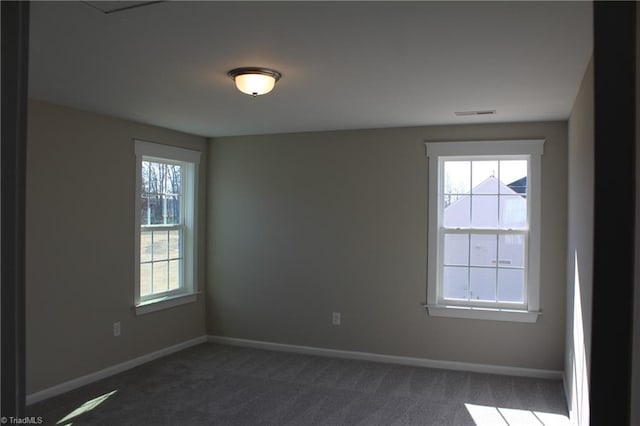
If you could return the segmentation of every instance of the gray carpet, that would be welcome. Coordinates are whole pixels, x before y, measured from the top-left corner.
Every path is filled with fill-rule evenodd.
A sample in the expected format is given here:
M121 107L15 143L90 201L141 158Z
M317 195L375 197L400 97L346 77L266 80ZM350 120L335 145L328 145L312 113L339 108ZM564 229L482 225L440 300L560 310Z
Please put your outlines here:
M567 412L561 381L536 379L462 372L312 356L212 344L202 344L28 407L28 416L42 416L45 424L102 425L438 425L448 426L469 425L519 424L517 418L524 424L557 424L544 418L563 419ZM68 416L84 404L84 412ZM89 400L100 397L104 400L96 405L100 399L86 405ZM484 421L477 416L478 412L486 414Z

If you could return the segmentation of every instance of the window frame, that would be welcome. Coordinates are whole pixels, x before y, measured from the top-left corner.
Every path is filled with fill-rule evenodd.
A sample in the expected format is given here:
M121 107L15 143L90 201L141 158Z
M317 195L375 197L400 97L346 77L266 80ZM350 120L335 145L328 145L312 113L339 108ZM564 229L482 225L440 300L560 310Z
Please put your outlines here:
M431 316L523 322L535 322L540 314L539 305L540 282L541 194L541 158L545 141L541 139L520 139L512 140L425 142L426 154L428 158L428 239L427 266L427 312ZM525 259L525 287L524 304L517 303L455 300L445 299L442 294L442 284L444 228L441 215L443 211L441 194L443 177L443 162L453 160L471 160L479 160L487 159L494 160L528 159L527 194L528 229L524 232L526 236ZM499 233L498 228L488 228L492 235ZM474 228L464 229L469 233L473 233Z
M135 267L134 284L134 306L137 315L143 314L171 307L196 301L198 292L197 283L197 195L198 171L201 153L193 150L134 139L134 147L136 160L135 197L135 248L134 263ZM178 229L182 230L181 247L182 263L180 283L181 287L163 292L144 296L141 295L140 279L141 257L141 235L143 231L140 214L142 203L142 161L153 161L181 165L181 182L180 211L181 217L180 224L147 225L149 229L158 229L167 230Z

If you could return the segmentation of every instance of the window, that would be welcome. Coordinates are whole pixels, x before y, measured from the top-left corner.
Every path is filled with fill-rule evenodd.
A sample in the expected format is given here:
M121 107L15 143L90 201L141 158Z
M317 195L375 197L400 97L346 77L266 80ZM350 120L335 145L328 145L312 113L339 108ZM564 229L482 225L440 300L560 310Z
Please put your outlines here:
M539 313L540 201L541 159L544 140L513 140L509 141L447 142L426 142L429 161L429 215L427 309L430 315L451 317L529 322L535 322Z
M200 152L135 140L136 166L136 252L135 299L136 313L140 314L195 301L197 288L196 287L196 178Z

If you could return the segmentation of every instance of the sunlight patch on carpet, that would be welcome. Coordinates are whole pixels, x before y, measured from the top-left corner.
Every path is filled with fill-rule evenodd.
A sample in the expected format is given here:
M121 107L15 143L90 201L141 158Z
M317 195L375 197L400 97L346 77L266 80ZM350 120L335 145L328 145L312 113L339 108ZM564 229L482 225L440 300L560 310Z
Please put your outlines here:
M465 403L465 407L471 416L476 426L570 426L569 418L565 415L520 409L506 408L488 406Z
M79 416L96 408L97 407L118 391L114 390L97 397L87 401L57 422L58 426L65 422ZM70 423L66 424L70 426Z

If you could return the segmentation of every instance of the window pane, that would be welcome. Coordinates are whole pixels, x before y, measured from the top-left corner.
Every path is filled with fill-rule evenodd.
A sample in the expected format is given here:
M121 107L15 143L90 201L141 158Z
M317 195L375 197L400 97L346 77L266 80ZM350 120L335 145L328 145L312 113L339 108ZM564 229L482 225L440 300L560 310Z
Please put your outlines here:
M140 264L140 295L145 296L152 293L152 288L151 282L152 274L152 264L149 263L145 264Z
M174 260L169 262L169 267L168 286L169 290L172 290L180 288L180 281L181 283L180 274L180 266L181 260Z
M524 269L498 269L498 300L504 302L517 302L521 303L524 302Z
M149 193L150 191L149 173L150 169L150 162L146 161L142 161L141 165L141 169L142 193Z
M498 161L472 161L472 194L498 194Z
M152 242L152 233L150 232L141 231L140 236L140 262L148 262L152 260L152 251L153 247Z
M163 202L161 197L157 195L148 195L146 198L147 208L148 206L148 212L146 213L148 216L147 220L148 224L164 224L163 211Z
M153 231L153 259L154 261L166 259L168 258L168 231Z
M443 189L445 194L469 194L470 190L470 161L444 161L444 187Z
M469 258L469 235L467 234L462 235L458 234L444 234L444 265L458 265L467 266Z
M165 207L166 219L165 224L180 224L180 197L176 195L163 197L163 201L166 205Z
M525 235L500 235L498 240L499 250L498 248L499 264L501 266L507 266L524 267L525 249Z
M471 234L471 265L482 266L496 266L497 246L497 235L487 235Z
M176 259L181 257L181 253L180 246L181 248L180 240L181 230L170 230L169 233L169 258Z
M149 217L149 209L148 211L149 206L148 197L144 194L142 194L141 202L140 217L140 224L142 225L146 225L150 224Z
M164 261L165 262L153 262L153 293L163 292L168 290L168 262Z
M500 192L503 193L510 194L514 192L520 194L527 194L527 160L510 160L508 161L500 161L500 180L505 186L500 188Z
M449 267L445 266L443 273L443 297L447 299L467 299L468 275L468 268L464 267Z
M458 227L470 227L470 196L463 196L460 198L457 196L445 196L445 204L443 221L445 227L455 228ZM447 197L450 197L448 201L454 201L447 205Z
M488 268L472 268L470 270L470 298L473 300L492 301L496 301L496 270Z
M166 185L166 189L165 193L174 195L181 194L182 176L182 166L174 164L167 164L166 176L167 180Z
M500 196L500 226L507 228L526 228L527 224L527 204L525 196L516 195L514 196Z
M477 196L472 196L472 205L471 207L472 213L471 227L490 228L496 228L498 225L498 196L490 195L479 195Z

